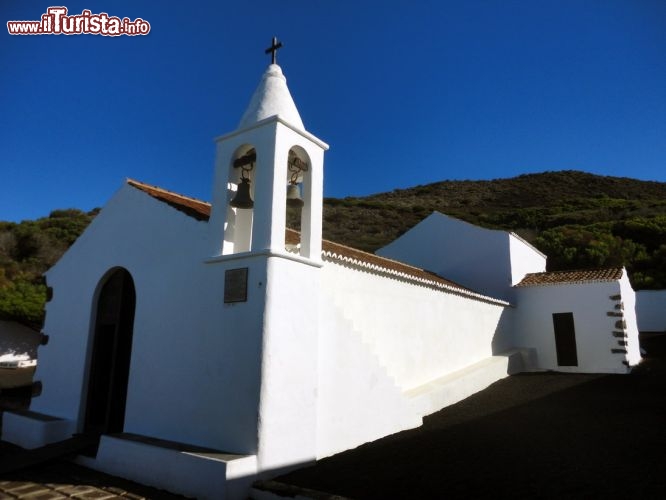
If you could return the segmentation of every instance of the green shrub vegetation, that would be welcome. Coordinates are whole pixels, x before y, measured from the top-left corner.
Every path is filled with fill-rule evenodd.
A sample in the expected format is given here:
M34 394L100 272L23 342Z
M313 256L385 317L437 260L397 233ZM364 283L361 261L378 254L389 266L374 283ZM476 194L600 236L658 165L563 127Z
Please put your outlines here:
M548 255L548 270L571 269L612 266L626 266L634 289L666 289L666 183L593 175L575 170L523 175L514 178L485 181L447 181L363 197L329 198L324 199L324 238L371 252L387 244L433 212L437 211L488 228L514 231ZM19 223L0 222L0 316L36 325L42 321L46 287L41 276L77 238L96 214L97 210L87 213L74 209L52 211L48 217ZM298 212L290 209L288 215L289 226L298 228Z
M55 263L84 230L96 214L97 210L87 213L74 209L54 211L47 217L32 221L28 220L20 223L0 222L0 318L15 320L39 328L43 320L46 295L46 286L42 274Z

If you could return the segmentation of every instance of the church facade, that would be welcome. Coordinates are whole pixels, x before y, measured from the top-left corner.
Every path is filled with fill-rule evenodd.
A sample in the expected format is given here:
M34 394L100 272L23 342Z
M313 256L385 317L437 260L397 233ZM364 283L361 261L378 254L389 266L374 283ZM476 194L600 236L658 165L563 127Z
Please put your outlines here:
M44 330L50 341L40 349L37 377L44 387L27 412L5 413L1 438L32 449L82 432L101 436L97 452L76 459L84 465L197 498L245 498L253 481L421 424L423 416L471 395L508 374L529 370L625 372L640 361L633 294L623 269L561 275L545 272L545 257L514 234L478 228L436 213L375 255L322 239L323 163L327 144L305 130L279 65L269 65L236 131L218 138L212 204L128 179L87 229L46 276L53 293L48 305ZM301 205L301 232L286 228L286 204Z

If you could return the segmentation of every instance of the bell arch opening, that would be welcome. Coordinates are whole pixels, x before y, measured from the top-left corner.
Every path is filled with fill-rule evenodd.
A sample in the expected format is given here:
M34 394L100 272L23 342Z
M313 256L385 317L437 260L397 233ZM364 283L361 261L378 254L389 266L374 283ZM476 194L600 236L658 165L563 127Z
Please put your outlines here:
M228 208L225 229L224 254L230 254L250 251L251 247L254 211L255 186L257 153L255 147L249 144L245 144L236 149L230 162L227 188L228 192Z
M301 249L302 231L309 227L304 222L304 217L311 204L311 171L312 165L308 154L301 146L294 146L289 149L287 162L286 195L286 224L288 228L285 241L285 247L290 252L301 255Z

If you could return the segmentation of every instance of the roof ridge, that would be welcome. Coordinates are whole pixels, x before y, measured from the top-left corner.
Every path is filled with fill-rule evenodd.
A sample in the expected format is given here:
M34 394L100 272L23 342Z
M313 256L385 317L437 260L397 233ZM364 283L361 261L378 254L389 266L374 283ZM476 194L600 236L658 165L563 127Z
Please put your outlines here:
M159 187L127 178L126 184L144 193L161 202L165 203L188 216L192 217L199 221L204 221L209 220L211 209L210 203L190 197L185 196Z
M147 188L167 194L171 195L188 200L207 205L210 207L211 203L197 198L181 194L161 187L156 185L150 184L127 177L126 182L131 185L138 188Z
M562 274L566 273L587 272L592 272L614 270L619 270L623 269L623 266L611 266L607 267L582 268L559 270L547 271L543 271L531 273L527 273L528 275L547 274Z
M322 239L322 243L325 243L353 251L354 252L369 256L375 259L380 259L383 261L396 263L404 267L419 271L422 271L436 276L440 276L438 274L410 264L394 259L369 252L334 241L325 239ZM300 231L290 228L286 229L300 235ZM461 284L457 286L464 288Z
M552 285L570 283L587 283L616 281L622 278L625 272L625 268L621 266L614 266L610 267L600 267L584 269L545 271L525 274L521 281L513 287L535 286Z
M401 261L379 255L378 254L369 252L353 247L329 240L323 240L323 241L339 247L351 250L355 252L370 256L376 259L381 259L382 261L386 261L393 262L402 266L416 270L420 271L424 271L437 276L437 274Z

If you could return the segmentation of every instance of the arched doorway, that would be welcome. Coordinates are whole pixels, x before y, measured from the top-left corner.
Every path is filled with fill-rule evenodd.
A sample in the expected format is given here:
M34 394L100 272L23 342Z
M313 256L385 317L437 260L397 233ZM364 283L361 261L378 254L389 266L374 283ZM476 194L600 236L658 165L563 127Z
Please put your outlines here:
M119 268L111 273L106 279L99 292L95 317L93 345L89 373L84 432L96 434L122 432L124 421L131 353L136 295L132 277L126 269Z

